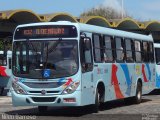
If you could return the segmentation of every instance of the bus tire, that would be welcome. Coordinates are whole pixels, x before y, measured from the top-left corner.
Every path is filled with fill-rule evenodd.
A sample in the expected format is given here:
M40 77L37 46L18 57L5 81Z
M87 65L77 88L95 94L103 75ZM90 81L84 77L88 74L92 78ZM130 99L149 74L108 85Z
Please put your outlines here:
M4 86L3 88L2 86L0 95L2 96L4 92Z
M38 106L38 109L39 113L45 113L46 112L48 107L46 106Z
M137 83L136 94L134 98L133 97L133 102L136 104L140 104L142 100L142 86L140 82Z
M99 109L100 102L99 99L100 99L99 96L98 87L96 90L95 100L94 109L93 108L94 112L94 113L98 113Z

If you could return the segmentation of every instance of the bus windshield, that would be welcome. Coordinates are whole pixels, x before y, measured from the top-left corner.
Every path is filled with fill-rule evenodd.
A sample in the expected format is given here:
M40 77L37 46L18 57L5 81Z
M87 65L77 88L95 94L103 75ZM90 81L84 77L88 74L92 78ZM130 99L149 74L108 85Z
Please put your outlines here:
M25 77L33 79L37 79L45 78L49 79L53 78L66 77L73 75L78 71L78 44L76 40L58 40L46 41L48 40L42 41L33 41L27 40L25 41L15 41L13 44L13 62L12 64L13 74L18 77ZM47 76L44 75L45 71L49 71Z

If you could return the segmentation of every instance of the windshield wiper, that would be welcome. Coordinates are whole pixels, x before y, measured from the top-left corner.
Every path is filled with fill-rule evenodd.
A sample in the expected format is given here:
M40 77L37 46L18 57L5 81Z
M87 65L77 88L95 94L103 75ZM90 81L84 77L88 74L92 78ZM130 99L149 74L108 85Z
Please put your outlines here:
M48 51L49 53L54 52L59 44L61 43L62 39L63 38L59 38L58 42L57 40L55 44L54 43L52 47L51 45L51 47Z
M47 67L48 61L48 57L49 53L50 53L54 52L59 44L61 43L62 39L63 38L59 38L58 42L57 40L56 42L49 50L48 47L49 43L47 43L46 48L47 46L46 53L46 57L45 64L43 68L43 74L44 72L44 71ZM42 74L42 79L44 77Z

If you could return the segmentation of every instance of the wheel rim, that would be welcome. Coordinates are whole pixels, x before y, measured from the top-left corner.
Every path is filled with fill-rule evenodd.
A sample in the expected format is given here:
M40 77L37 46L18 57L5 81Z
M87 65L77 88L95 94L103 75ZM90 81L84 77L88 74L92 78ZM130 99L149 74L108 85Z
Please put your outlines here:
M141 98L141 92L139 90L137 96L138 100L142 99Z
M98 107L100 104L100 94L98 92L98 102L97 100L98 103Z

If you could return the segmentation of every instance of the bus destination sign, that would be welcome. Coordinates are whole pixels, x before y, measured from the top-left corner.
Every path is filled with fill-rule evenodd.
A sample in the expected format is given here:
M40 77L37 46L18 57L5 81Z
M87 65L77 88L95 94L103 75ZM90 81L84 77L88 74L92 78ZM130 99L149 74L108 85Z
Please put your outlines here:
M45 38L59 38L61 37L66 38L70 38L77 37L77 31L75 26L71 26L71 25L69 26L41 26L23 27L17 28L15 34L15 38L13 39L30 39Z
M65 30L64 28L41 28L37 29L27 29L23 31L24 36L30 35L28 36L39 35L64 35L66 31Z

